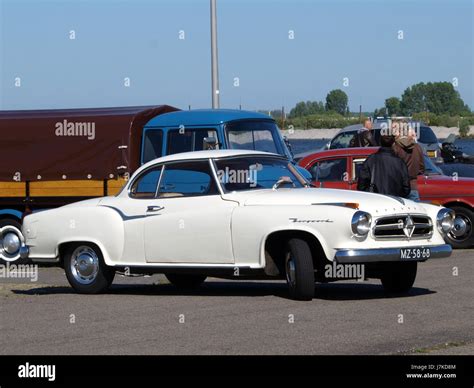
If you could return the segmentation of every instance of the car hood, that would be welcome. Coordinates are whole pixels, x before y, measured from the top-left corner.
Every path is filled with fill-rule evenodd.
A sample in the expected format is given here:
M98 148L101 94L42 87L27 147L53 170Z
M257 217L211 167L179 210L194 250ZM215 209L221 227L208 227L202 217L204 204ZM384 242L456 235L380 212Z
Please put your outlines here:
M338 205L346 203L359 203L359 209L368 211L377 209L382 212L392 213L402 211L416 211L425 212L421 205L406 199L365 192L334 189L314 188L303 188L299 189L260 190L240 192L228 194L225 197L229 199L238 201L241 205L248 206L305 205Z

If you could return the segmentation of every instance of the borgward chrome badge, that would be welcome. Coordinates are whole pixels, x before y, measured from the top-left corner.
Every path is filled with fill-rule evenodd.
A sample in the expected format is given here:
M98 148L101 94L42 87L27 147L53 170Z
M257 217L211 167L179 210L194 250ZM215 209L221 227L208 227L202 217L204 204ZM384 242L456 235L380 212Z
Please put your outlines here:
M408 216L405 221L403 229L405 235L409 238L411 238L413 234L415 227L412 217Z

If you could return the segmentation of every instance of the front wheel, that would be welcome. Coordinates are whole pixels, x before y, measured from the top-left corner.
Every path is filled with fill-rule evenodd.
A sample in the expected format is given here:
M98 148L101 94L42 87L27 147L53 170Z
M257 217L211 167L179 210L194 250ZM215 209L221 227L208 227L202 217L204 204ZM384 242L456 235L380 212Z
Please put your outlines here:
M455 212L454 226L452 230L447 234L445 238L446 242L450 244L453 248L458 249L466 249L472 247L474 244L474 212L470 209L463 207L458 206L449 207Z
M288 241L285 259L285 266L286 278L291 298L298 300L311 300L314 296L315 284L314 267L310 247L306 241L298 238L293 238Z
M381 279L382 284L386 292L393 293L405 293L409 291L412 287L415 281L417 272L417 262L388 262L385 267L382 274Z
M206 277L205 275L178 274L167 274L165 275L169 282L176 287L182 289L196 289L205 281Z
M111 267L106 266L100 249L96 245L85 243L72 246L68 249L64 257L64 267L67 278L70 284L78 293L89 294L96 294L104 292L110 287L115 275L115 270Z

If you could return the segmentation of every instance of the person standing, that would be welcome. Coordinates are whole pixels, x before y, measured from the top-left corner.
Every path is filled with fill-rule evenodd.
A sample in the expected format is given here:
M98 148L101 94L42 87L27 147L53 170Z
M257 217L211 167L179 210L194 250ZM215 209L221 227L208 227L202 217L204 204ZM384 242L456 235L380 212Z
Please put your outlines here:
M407 198L410 192L410 181L407 166L404 161L395 154L392 148L395 140L393 136L385 135L380 138L381 145L380 149L374 154L370 155L365 161L360 169L357 186L358 191L367 191L381 194L390 195Z
M410 187L411 189L408 198L419 203L420 199L418 188L417 177L423 174L425 170L423 150L417 142L416 133L410 125L406 134L406 136L401 130L395 131L395 141L392 147L395 154L405 162L407 166L410 179Z
M363 127L359 129L357 133L352 138L349 145L350 148L355 147L364 147L377 146L372 134L372 122L370 119L366 119Z

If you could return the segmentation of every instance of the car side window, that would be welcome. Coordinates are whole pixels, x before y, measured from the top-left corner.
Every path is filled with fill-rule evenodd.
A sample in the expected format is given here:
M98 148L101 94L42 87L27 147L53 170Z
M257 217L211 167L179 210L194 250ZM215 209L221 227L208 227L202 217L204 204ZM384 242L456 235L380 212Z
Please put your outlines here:
M346 158L339 158L337 159L333 159L321 161L316 163L311 169L311 173L313 180L322 182L327 181L337 181L346 180L347 168Z
M367 158L356 158L358 159L353 159L353 179L357 180L360 174L360 170L362 166L366 159Z
M197 151L206 149L204 143L204 138L211 137L218 138L216 129L211 128L185 128L181 129L168 130L167 143L167 155L185 152Z
M159 181L161 174L162 168L161 166L146 171L134 181L130 190L130 197L137 199L147 199L154 198L156 194Z
M352 140L354 136L354 135L358 133L354 131L348 131L350 132L345 132L338 135L333 139L330 145L330 149L332 149L349 148L351 140Z
M193 196L215 195L219 194L218 188L210 167L209 163L206 159L205 161L196 161L173 163L167 164L163 173L158 193L159 198L188 197Z

